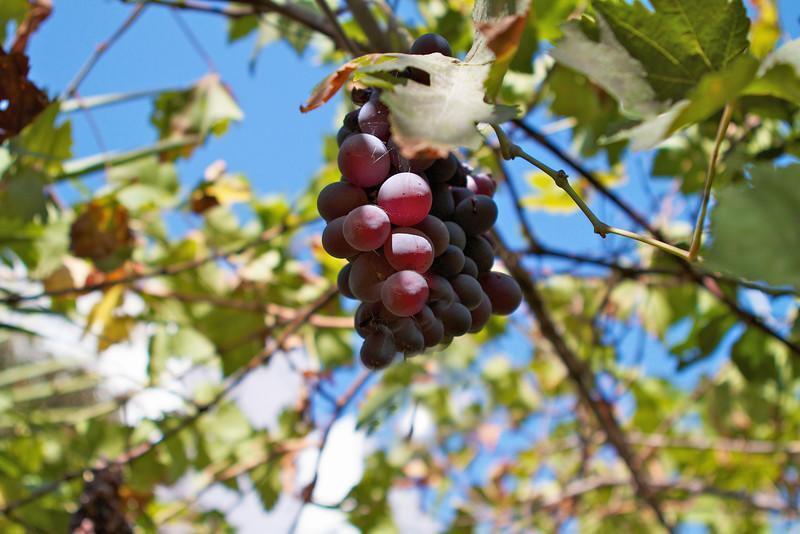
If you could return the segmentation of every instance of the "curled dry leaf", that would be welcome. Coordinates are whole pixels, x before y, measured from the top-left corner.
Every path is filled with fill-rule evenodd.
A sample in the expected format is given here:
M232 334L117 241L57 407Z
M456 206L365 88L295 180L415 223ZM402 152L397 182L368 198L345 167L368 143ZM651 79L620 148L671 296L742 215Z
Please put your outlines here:
M38 114L48 105L49 101L44 92L28 79L29 65L28 58L24 54L15 52L7 53L0 48L0 142L14 136L35 119Z

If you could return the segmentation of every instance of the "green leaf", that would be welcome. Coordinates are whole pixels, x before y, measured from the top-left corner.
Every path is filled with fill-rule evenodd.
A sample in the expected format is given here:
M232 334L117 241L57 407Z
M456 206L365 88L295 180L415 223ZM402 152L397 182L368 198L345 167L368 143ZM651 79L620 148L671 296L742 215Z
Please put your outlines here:
M116 188L117 200L130 211L138 211L172 206L176 201L175 196L179 189L178 179L174 165L168 162L160 162L156 156L152 155L112 167L108 172L108 182Z
M350 363L353 359L353 348L350 343L352 334L350 330L336 329L314 329L313 334L313 347L321 364L324 369L330 369Z
M748 380L754 382L763 382L777 377L776 355L773 347L770 346L770 338L760 331L749 327L733 346L731 350L731 359L743 376Z
M648 81L660 100L668 101L684 98L707 72L720 70L748 47L749 22L742 0L652 0L653 12L638 0L631 4L615 0L597 0L593 4L598 13L606 20L621 44L646 69Z
M619 43L603 17L598 17L599 42L592 39L582 31L580 23L571 23L563 27L564 37L550 54L559 62L589 77L618 101L623 111L633 116L644 117L659 113L664 110L664 104L657 101L656 94L646 78L646 70L638 60L631 56L625 48Z
M275 461L268 461L255 468L250 474L253 485L265 510L268 511L274 507L281 493L282 488L281 481L281 466L279 462Z
M226 132L231 122L243 120L244 115L231 93L216 74L209 74L204 77L193 87L187 90L162 93L155 101L151 122L158 129L160 140L198 136L201 141L211 134L219 136ZM173 159L181 155L190 155L192 148L170 154Z
M759 166L752 169L750 182L723 189L717 196L718 204L711 213L712 244L705 256L710 266L748 279L759 280L778 286L790 285L800 289L800 235L792 221L796 221L800 208L800 164L783 167Z
M62 163L72 156L72 135L71 124L68 120L56 126L59 109L58 103L53 103L48 107L11 142L11 152L19 155L19 161L22 165L36 169L52 175L57 175L61 170Z
M800 39L796 39L785 44L764 59L760 67L757 78L745 89L744 93L750 95L763 95L772 96L786 100L800 107Z

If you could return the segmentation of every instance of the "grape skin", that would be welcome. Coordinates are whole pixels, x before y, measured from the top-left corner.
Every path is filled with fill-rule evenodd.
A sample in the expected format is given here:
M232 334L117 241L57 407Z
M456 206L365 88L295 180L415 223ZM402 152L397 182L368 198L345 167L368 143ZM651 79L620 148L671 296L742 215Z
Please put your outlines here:
M401 322L402 326L394 330L394 338L397 350L401 351L408 354L414 354L424 351L425 345L423 334L413 321L413 319L408 322Z
M464 335L471 328L472 318L470 311L466 307L461 304L456 302L447 307L441 314L441 319L444 325L446 335L459 336Z
M437 319L432 323L422 330L425 347L429 348L437 345L442 342L444 335L444 327L442 321Z
M467 238L466 234L460 226L456 223L448 220L445 224L448 230L449 234L449 243L463 250L465 247L467 242Z
M429 295L429 289L425 278L420 274L413 271L405 270L391 275L383 284L380 291L381 301L390 313L402 317L408 317L420 312L425 305Z
M426 172L426 176L431 183L443 183L449 181L455 174L459 165L458 159L451 153L447 158L436 160Z
M450 218L455 210L455 203L450 188L447 184L439 184L435 183L431 185L432 199L432 205L430 210L430 214L442 220Z
M378 302L381 297L381 288L383 283L395 272L382 255L372 252L366 252L359 255L352 264L349 280L349 287L353 294L360 300L364 302Z
M445 56L452 57L452 50L446 39L440 35L433 33L427 33L417 38L412 44L410 50L410 54L423 55L434 53L439 53Z
M350 289L349 284L349 278L352 264L347 263L339 272L337 278L337 286L340 293L347 298L352 299L356 298Z
M522 300L522 294L521 289L517 282L511 277L503 273L492 272L482 274L479 278L479 281L483 290L486 294L491 302L492 312L497 315L508 315L514 312L520 304Z
M345 240L343 230L345 217L338 217L328 223L323 231L321 239L323 248L328 254L336 258L344 259L353 257L359 253Z
M433 247L434 256L439 256L445 251L449 242L449 234L447 226L438 218L432 215L429 215L414 227L425 235L430 241Z
M368 335L363 342L360 352L360 358L365 367L375 370L382 369L388 366L394 358L397 352L394 340L392 334L386 326L379 326L376 331Z
M385 143L388 140L390 135L389 110L385 105L376 99L372 99L363 105L358 112L358 125L361 132L371 134L375 136Z
M492 313L492 306L488 296L482 292L480 304L475 309L471 310L472 323L469 332L474 333L480 332L488 322Z
M391 232L391 225L388 215L379 207L367 204L352 210L345 218L343 229L344 239L355 249L361 251L371 251L383 246Z
M483 195L475 195L461 201L456 207L453 217L454 221L459 224L468 235L476 235L481 234L491 229L496 221L498 216L498 211L497 206L491 198Z
M461 274L452 278L450 282L461 303L469 310L473 310L480 304L483 293L480 283L474 278L466 275Z
M330 221L339 217L345 216L353 210L368 203L368 197L362 188L353 185L347 182L333 182L324 187L320 192L317 201L317 208L320 215L325 221Z
M469 257L476 263L479 273L484 273L490 271L494 262L494 252L493 248L487 239L483 236L473 236L468 238L464 249L465 255Z
M447 279L441 276L434 274L426 274L426 280L428 284L430 302L444 302L448 305L455 301L456 297L455 293L451 285Z
M383 246L384 255L389 264L396 270L411 270L421 273L426 272L432 265L434 258L433 247L430 240L418 230L411 228L399 228L393 230Z
M464 255L460 248L450 244L442 255L435 259L433 266L434 272L445 277L449 277L454 276L460 273L464 266Z
M391 159L385 146L380 139L370 134L359 133L351 135L342 143L338 156L338 166L343 176L352 184L366 188L380 185L389 174Z
M382 184L379 190L377 200L378 205L386 211L392 223L398 226L413 226L423 220L429 213L432 202L431 190L426 181L416 174L404 172L393 175Z
M477 278L479 274L477 265L473 259L465 255L465 260L464 267L461 272L461 274L469 276L473 278Z

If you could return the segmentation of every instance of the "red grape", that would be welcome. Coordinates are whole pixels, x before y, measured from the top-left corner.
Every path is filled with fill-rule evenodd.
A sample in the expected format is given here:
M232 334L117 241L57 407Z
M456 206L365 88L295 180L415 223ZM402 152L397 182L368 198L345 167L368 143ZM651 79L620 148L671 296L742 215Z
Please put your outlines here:
M434 251L434 256L439 256L445 251L449 243L449 233L446 226L439 218L429 215L414 227L424 233L427 238L431 241Z
M408 270L395 273L388 278L381 288L381 299L385 307L392 313L401 317L409 317L421 311L428 299L429 291L426 280L418 273Z
M339 169L349 182L361 187L372 187L380 184L387 178L390 168L390 159L387 149L380 139L370 134L359 133L351 135L342 143L338 157Z
M394 273L394 269L390 266L383 256L374 252L366 252L359 255L352 264L349 281L349 287L353 294L360 300L367 302L376 302L380 300L382 284Z
M470 311L463 305L459 303L453 303L442 312L441 317L444 327L446 335L461 336L468 332L471 327L472 319Z
M472 176L476 187L476 194L492 197L494 196L496 189L496 184L490 175L481 173Z
M494 201L489 197L482 195L476 195L465 199L457 204L453 217L455 222L459 224L468 235L475 235L483 233L491 229L498 217L498 210Z
M387 367L392 361L396 354L396 348L392 333L384 326L379 326L376 331L368 335L365 339L360 352L360 358L365 367L376 370Z
M377 202L387 213L392 223L398 226L412 226L420 222L427 216L432 204L431 190L426 181L416 174L405 172L396 174L387 179L381 186L378 193Z
M439 53L445 56L452 56L452 50L447 40L440 35L432 33L427 33L417 38L412 44L410 50L410 54L423 55L434 53Z
M323 248L328 254L336 258L349 258L358 254L358 251L351 246L344 238L343 229L345 217L338 217L328 223L323 231L321 240Z
M461 303L469 310L473 310L480 304L483 293L481 286L476 279L467 275L461 274L452 278L450 282Z
M483 290L491 301L492 313L499 315L508 315L515 311L520 304L522 299L522 293L520 287L514 278L502 273L492 272L483 274L478 278Z
M381 208L368 204L355 209L346 216L343 227L344 237L353 248L360 251L370 251L379 248L386 242L391 230L391 224L387 215Z
M390 135L389 110L383 103L376 99L372 99L361 107L358 116L358 124L361 132L374 135L384 142L388 140Z
M477 333L488 323L492 310L491 302L486 294L482 292L480 304L475 309L471 310L472 323L469 332L472 333Z
M363 189L347 182L335 182L328 185L320 191L317 201L317 207L320 215L325 221L330 221L339 217L345 216L354 209L368 203L368 198Z
M409 270L424 273L431 267L434 257L431 241L420 231L413 228L399 228L392 230L391 235L386 241L383 248L385 257L389 264L398 271Z

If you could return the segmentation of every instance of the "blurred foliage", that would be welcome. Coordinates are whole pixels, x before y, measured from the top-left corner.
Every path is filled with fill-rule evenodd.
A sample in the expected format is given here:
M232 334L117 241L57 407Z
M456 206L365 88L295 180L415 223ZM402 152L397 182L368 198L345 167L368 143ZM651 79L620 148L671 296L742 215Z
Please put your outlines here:
M315 198L321 187L339 179L333 135L322 140L325 164L308 178L298 199L259 195L249 177L216 160L201 177L181 175L181 161L246 117L232 90L217 73L151 98L154 144L125 152L75 155L69 111L129 98L122 80L116 96L73 103L47 99L27 76L27 57L17 53L0 55L0 100L0 175L0 531L62 532L83 520L125 521L143 533L174 527L194 532L234 532L224 508L199 502L209 487L221 486L243 498L252 490L265 510L278 509L283 498L313 504L316 480L300 470L304 452L317 450L341 415L354 413L357 431L369 441L361 479L336 503L326 503L362 532L395 532L400 522L389 497L395 491L415 491L421 512L446 532L559 530L575 518L581 532L655 532L660 524L637 494L626 465L610 445L606 429L576 394L576 380L552 342L556 334L588 369L597 405L615 416L670 523L717 532L760 532L776 528L778 516L797 519L800 418L800 354L755 324L759 319L792 344L800 342L796 295L800 284L800 243L794 232L800 210L800 42L783 39L774 1L710 0L534 0L523 2L421 0L413 18L394 17L391 2L374 2L365 9L399 50L413 37L432 30L445 36L462 62L418 57L355 63L359 83L392 87L380 71L412 65L429 70L433 84L397 86L386 93L397 134L424 150L467 145L463 158L504 173L473 122L507 117L511 105L566 152L583 158L601 186L625 197L628 185L658 192L633 207L677 241L687 241L723 106L733 106L733 120L723 140L702 276L692 277L678 262L646 247L580 249L563 233L542 238L559 244L559 263L524 262L558 331L546 332L527 308L439 351L402 362L352 388L358 342L350 326L351 304L328 296L342 262L326 256L320 247ZM247 2L192 2L220 16L230 15L227 40L253 42L252 66L265 46L284 41L304 60L340 66L348 57L318 2L287 0L256 14ZM292 396L267 426L252 420L226 389L255 369L283 365ZM505 178L518 186L520 213L553 222L577 209L544 173L518 174L516 168ZM24 0L0 1L0 43L8 43L34 9ZM374 38L350 13L359 0L331 5L347 38L367 53ZM521 30L512 43L475 33L472 11L503 38L507 29L489 15L505 14ZM604 195L583 176L572 184L595 207ZM507 131L527 149L538 145L510 123ZM137 355L147 357L139 374L126 369ZM275 392L252 384L264 406ZM634 150L648 149L644 173ZM140 408L159 400L157 413ZM53 342L71 334L74 343Z

